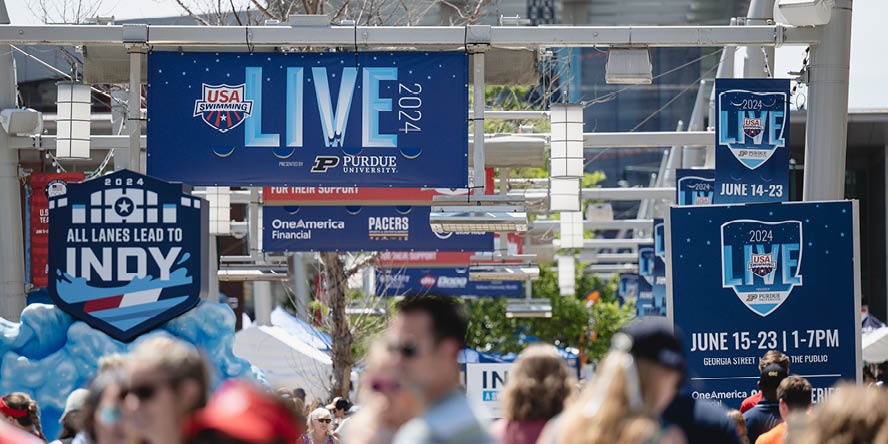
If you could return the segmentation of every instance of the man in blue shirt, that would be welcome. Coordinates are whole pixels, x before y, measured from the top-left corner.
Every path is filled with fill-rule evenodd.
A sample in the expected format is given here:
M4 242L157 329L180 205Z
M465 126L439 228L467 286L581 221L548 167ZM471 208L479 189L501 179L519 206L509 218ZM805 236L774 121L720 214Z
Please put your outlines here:
M782 422L779 407L779 401L777 395L777 389L781 381L788 376L787 371L784 367L775 363L766 366L761 372L758 384L759 389L762 393L762 400L754 407L743 414L747 427L747 433L750 443L754 443L759 436Z

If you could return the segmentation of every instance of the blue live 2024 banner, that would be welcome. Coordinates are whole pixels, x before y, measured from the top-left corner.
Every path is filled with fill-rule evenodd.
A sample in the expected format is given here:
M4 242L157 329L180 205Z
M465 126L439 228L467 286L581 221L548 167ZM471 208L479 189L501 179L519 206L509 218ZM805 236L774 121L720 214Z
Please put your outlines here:
M709 205L713 203L713 198L715 187L715 170L709 169L676 169L676 204L680 206L697 205Z
M636 273L620 273L619 277L618 292L618 298L621 305L630 299L638 301L639 283L640 276Z
M779 202L788 200L789 142L790 126L789 92L790 79L716 79L716 174L714 203L720 204L754 202Z
M68 183L65 192L49 198L49 293L54 303L69 314L121 341L129 341L195 306L206 289L208 202L183 192L183 184L172 184L126 170L122 170L79 183Z
M295 251L463 251L481 252L493 250L493 233L434 233L429 224L430 206L385 207L375 206L352 207L292 206L264 206L263 211L263 250L272 252Z
M523 296L522 281L506 281L494 282L469 280L469 273L467 268L426 268L384 269L376 268L376 290L379 295L388 297L399 296L416 296L433 295L462 297L466 296L485 297L502 297L517 298Z
M467 54L454 52L268 53L209 53L153 51L148 56L148 171L151 176L197 185L268 186L276 185L398 187L465 187L467 183L468 115Z
M638 297L636 301L637 316L647 316L655 313L654 301L652 292L653 290L654 277L653 276L655 263L655 249L653 244L639 244L638 249L639 276L638 283Z
M666 298L667 289L666 270L665 237L665 224L662 218L653 218L654 246L653 272L652 287L653 309L648 315L661 316L665 317L667 315Z
M767 350L779 350L790 357L790 373L806 377L813 385L815 402L823 399L839 379L861 380L859 263L854 262L859 249L857 201L826 202L696 207L673 207L670 211L671 238L666 242L671 258L671 288L669 305L675 325L684 333L684 344L696 397L723 402L731 408L737 408L745 397L757 390L758 360Z

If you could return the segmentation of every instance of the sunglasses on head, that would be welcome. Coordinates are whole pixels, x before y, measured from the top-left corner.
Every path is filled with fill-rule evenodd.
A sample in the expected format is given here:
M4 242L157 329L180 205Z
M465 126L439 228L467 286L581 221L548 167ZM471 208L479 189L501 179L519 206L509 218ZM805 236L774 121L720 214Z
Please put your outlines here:
M315 418L315 420L321 422L326 423L328 424L332 422L332 419L328 418Z
M418 348L415 344L411 343L393 343L388 345L388 351L395 353L399 353L405 358L413 358L417 356L419 352Z

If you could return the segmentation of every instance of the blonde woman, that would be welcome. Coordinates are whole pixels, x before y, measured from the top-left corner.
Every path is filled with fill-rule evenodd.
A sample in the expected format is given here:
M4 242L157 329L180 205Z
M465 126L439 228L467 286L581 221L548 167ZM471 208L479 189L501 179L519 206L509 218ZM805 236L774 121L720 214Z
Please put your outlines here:
M684 369L684 360L679 342L666 327L655 321L643 321L634 324L614 336L610 349L597 370L595 379L586 387L576 402L567 407L558 421L547 428L541 442L560 444L608 444L617 443L636 444L659 443L680 444L686 442L681 431L676 427L663 428L658 419L662 412L675 396Z
M310 413L308 423L306 434L302 438L302 444L339 444L339 439L332 434L332 425L333 417L329 410L325 408L317 408Z
M572 393L576 383L564 361L554 346L543 344L529 346L520 354L515 366L509 373L508 381L503 393L503 418L495 422L490 428L490 432L494 439L503 444L535 444L547 421L561 412L566 400Z

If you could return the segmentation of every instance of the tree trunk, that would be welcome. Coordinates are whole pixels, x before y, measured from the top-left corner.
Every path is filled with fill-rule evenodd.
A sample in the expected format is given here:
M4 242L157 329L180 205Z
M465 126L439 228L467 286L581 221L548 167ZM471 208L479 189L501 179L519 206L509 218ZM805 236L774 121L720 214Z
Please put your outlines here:
M350 385L350 374L354 361L352 353L352 344L353 340L350 330L349 321L345 311L346 303L346 294L347 284L345 274L345 266L337 252L320 253L324 264L324 269L327 286L327 292L330 326L332 341L332 368L333 372L329 395L330 399L338 396L348 397Z

